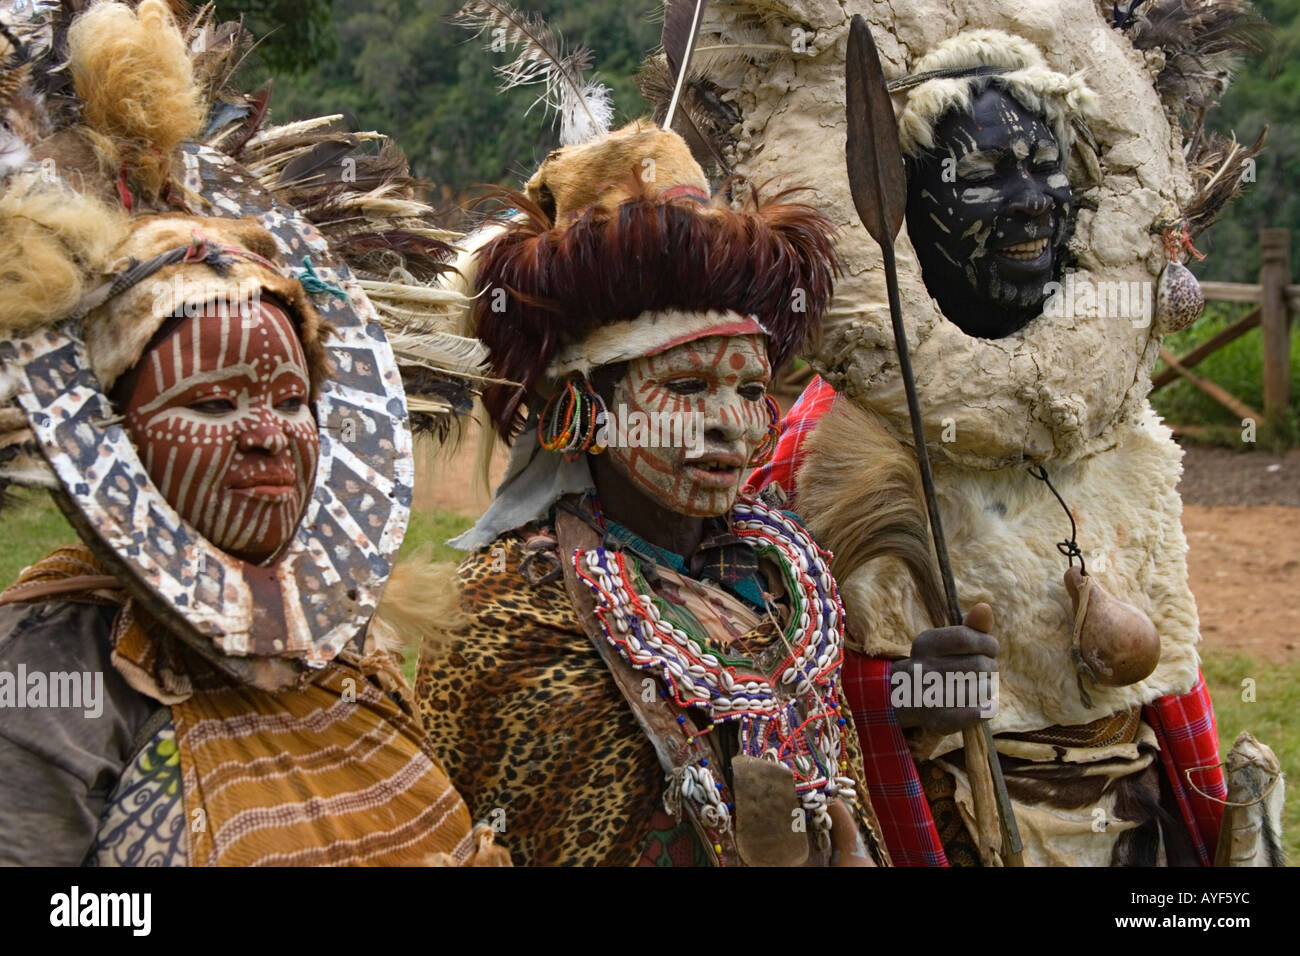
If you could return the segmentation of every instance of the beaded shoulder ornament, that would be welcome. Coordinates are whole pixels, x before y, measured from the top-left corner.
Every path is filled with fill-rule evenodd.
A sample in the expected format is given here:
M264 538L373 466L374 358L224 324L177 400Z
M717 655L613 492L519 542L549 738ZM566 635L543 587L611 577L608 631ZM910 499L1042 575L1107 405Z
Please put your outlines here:
M726 720L738 722L740 754L774 760L793 771L796 791L822 846L830 839L828 800L837 796L855 802L854 782L847 776L837 678L843 661L842 606L829 567L830 555L818 547L809 535L785 515L751 499L741 498L731 513L732 531L762 555L775 558L783 571L790 606L787 624L777 628L779 641L754 660L717 652L643 582L636 556L606 548L580 549L573 554L577 574L595 593L595 614L607 639L633 668L657 676L676 706L699 709L709 722L702 735ZM673 789L680 787L680 798L693 802L697 815L724 831L731 829L733 805L726 784L716 779L705 758L681 769ZM671 793L665 802L674 803L679 794Z

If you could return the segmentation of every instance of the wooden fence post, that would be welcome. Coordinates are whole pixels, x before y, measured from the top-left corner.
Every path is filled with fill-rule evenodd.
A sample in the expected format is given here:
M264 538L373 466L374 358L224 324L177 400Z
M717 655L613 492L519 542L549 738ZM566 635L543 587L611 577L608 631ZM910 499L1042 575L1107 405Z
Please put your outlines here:
M1290 232L1286 229L1267 228L1260 231L1261 267L1260 275L1261 297L1261 323L1263 362L1264 418L1270 425L1280 425L1288 410L1290 378L1290 341L1288 315L1287 287L1290 282Z

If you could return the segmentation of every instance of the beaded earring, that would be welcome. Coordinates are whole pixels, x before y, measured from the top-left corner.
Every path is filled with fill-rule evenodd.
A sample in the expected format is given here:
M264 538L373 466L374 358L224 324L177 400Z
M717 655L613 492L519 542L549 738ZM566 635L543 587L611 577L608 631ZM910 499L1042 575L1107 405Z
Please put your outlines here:
M548 400L538 420L538 436L541 446L550 451L559 451L571 462L585 453L600 454L606 447L597 443L597 437L601 424L605 421L606 405L585 377L576 376L567 380Z
M779 424L781 416L779 405L771 395L765 395L764 399L767 404L770 416L770 421L767 433L762 442L755 451L750 461L750 467L760 467L769 463L774 455L780 434Z

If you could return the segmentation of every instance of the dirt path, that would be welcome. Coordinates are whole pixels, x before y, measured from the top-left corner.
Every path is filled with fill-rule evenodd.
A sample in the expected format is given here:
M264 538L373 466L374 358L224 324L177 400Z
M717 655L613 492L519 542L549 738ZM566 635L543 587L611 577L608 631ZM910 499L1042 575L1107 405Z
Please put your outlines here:
M1249 653L1276 663L1290 663L1300 659L1300 508L1269 506L1205 506L1190 504L1185 506L1184 525L1189 547L1189 573L1200 616L1204 653Z

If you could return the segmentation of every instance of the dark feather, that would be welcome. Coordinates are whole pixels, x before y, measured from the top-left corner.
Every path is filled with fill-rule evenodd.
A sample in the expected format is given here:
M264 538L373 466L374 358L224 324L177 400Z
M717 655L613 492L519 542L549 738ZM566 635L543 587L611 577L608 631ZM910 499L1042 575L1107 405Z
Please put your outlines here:
M232 86L234 76L255 44L253 36L244 25L242 16L237 21L215 22L215 8L213 3L208 3L189 19L183 30L190 41L192 53L191 59L196 81L206 102L213 103L224 95L235 92Z
M1137 49L1159 48L1165 53L1166 63L1157 78L1156 86L1165 102L1175 113L1190 117L1194 131L1199 128L1205 112L1214 106L1226 88L1238 60L1243 56L1261 54L1269 48L1271 29L1247 0L1150 0L1141 10L1128 34Z
M676 83L683 74L682 65L688 63L702 24L706 0L666 0L664 7L664 22L661 34L661 40L670 74Z
M222 144L223 151L234 158L239 158L248 142L260 131L268 114L273 88L273 79L268 79L263 89L249 96L248 101L251 108L242 124L229 135L229 141Z
M286 164L277 180L277 185L299 185L311 182L337 181L342 175L342 160L359 145L358 139L350 134L321 141L307 152Z
M1190 236L1194 238L1212 224L1226 204L1239 195L1244 187L1243 175L1248 163L1262 152L1268 130L1266 126L1251 146L1243 146L1235 140L1214 132L1201 137L1197 154L1188 156L1188 166L1195 190L1193 197L1182 209Z
M723 153L732 129L740 119L739 110L721 99L716 86L707 80L692 76L688 78L680 97L673 128L687 143L696 159L705 167L717 166L725 179L732 171ZM664 55L647 58L636 77L639 92L653 108L652 115L656 123L663 124L672 93L674 80Z

